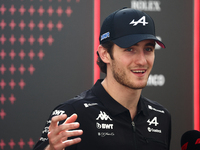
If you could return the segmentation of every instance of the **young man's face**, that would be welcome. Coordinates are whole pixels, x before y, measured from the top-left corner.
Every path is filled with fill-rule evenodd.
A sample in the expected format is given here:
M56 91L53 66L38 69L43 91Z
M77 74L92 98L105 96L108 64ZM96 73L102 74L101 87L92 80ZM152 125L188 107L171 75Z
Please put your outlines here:
M145 87L147 83L148 78L153 66L155 55L155 41L153 40L144 40L134 45L129 48L122 48L114 44L113 51L113 58L115 59L110 59L110 66L112 75L115 80L119 83L129 88L134 89L140 89Z

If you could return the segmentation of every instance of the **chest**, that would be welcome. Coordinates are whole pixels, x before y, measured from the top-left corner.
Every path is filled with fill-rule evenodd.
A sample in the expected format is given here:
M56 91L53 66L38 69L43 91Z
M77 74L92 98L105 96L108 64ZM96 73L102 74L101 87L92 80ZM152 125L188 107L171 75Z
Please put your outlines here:
M168 136L167 134L168 130L166 125L164 121L165 120L163 116L157 115L145 116L142 114L136 115L135 119L132 121L131 117L128 111L114 116L105 109L92 109L86 111L79 116L80 127L83 131L82 140L81 144L76 145L81 148L85 147L85 149L97 149L95 150L101 149L108 150L112 149L119 150L123 149L130 150L152 149L167 150L167 140Z

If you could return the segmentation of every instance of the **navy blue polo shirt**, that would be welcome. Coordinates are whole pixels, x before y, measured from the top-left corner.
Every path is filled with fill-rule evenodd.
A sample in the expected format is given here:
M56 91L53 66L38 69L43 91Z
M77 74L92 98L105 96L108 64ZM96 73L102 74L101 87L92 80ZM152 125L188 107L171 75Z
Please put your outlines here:
M83 130L83 135L81 135L81 142L75 145L65 148L67 150L120 150L169 150L170 145L171 133L171 117L169 112L163 106L158 103L141 96L138 103L137 114L132 121L129 110L124 107L111 97L105 90L101 84L102 80L98 80L94 86L89 90L84 92L70 100L56 107L52 112L42 132L42 136L36 145L35 144L34 150L41 150L45 148L48 144L48 128L50 124L51 118L56 115L66 114L69 116L76 112L78 116L77 122L81 123L79 128Z

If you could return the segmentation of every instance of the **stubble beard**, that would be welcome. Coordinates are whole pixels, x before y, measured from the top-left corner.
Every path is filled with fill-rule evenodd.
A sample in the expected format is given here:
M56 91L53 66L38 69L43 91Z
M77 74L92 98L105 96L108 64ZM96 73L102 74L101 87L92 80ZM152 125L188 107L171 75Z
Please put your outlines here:
M115 62L114 60L112 63L112 73L115 80L120 84L131 89L136 89L134 90L143 89L145 86L146 88L147 82L147 80L145 83L138 85L136 83L135 84L133 80L132 83L129 78L128 80L128 77L123 69L117 67L116 63Z

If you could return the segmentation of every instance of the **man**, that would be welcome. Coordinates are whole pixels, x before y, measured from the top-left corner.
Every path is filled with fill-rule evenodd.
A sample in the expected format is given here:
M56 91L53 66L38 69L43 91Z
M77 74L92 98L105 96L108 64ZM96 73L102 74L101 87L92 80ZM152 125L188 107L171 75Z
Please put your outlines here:
M101 150L99 149L109 150L169 150L171 134L171 118L169 112L158 103L141 96L142 89L146 86L148 78L153 66L155 54L155 42L165 49L165 45L155 37L154 23L150 16L140 11L128 8L124 8L109 15L105 20L101 28L100 39L100 44L98 48L98 64L102 72L106 73L105 80L98 80L94 86L89 90L82 93L76 97L58 106L53 110L51 115L44 128L42 136L34 149L37 150L61 150L65 149L70 150Z

